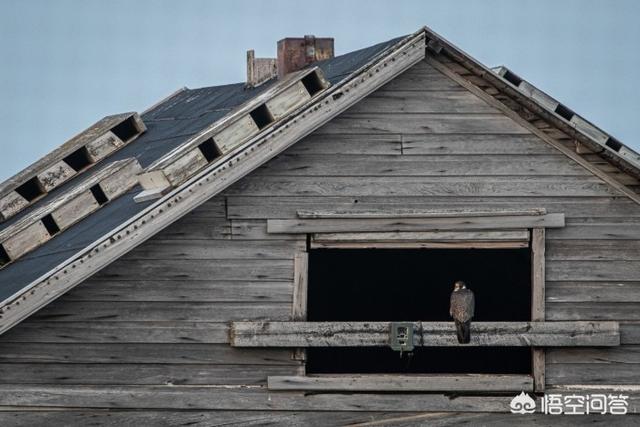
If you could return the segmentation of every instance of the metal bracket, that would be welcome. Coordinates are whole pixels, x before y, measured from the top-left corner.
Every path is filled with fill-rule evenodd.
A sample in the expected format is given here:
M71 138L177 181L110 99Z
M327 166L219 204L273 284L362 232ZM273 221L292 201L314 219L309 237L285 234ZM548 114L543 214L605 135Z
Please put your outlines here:
M390 322L389 341L389 345L392 350L401 352L411 352L414 348L414 328L413 323L409 322Z

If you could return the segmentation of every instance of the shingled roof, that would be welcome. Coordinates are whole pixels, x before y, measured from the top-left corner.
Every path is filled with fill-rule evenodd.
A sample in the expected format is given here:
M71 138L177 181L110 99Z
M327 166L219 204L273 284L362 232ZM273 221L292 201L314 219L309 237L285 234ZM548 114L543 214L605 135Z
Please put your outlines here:
M218 153L216 160L158 190L158 200L133 199L144 189L134 180L125 191L111 197L104 185L96 187L116 162L138 165L135 174L146 174L159 161L208 139L219 124L237 119L247 105L274 92L282 82L273 79L255 88L249 88L243 83L194 89L181 89L139 116L139 132L91 163L96 167L75 169L48 190L22 207L0 225L0 236L11 236L14 231L29 226L29 218L42 219L47 238L15 259L4 255L6 265L0 268L0 334L6 330L141 243L337 115L425 57L425 49L438 53L445 49L476 67L483 66L428 29L424 28L415 33L313 64L307 70L318 70L326 84L321 91L288 110L271 125L259 130L228 152ZM84 194L91 189L97 204L76 220L62 226L55 222L52 231L47 223L53 205L73 192ZM605 141L594 141L587 131L559 115L558 120L565 120L581 138L604 151L627 171L640 177L639 155L616 140L616 151ZM539 103L534 95L518 90L519 96L531 103ZM29 173L22 172L6 182L32 179ZM506 85L518 86L500 74L491 72L493 78L502 79ZM9 191L16 186L2 185Z

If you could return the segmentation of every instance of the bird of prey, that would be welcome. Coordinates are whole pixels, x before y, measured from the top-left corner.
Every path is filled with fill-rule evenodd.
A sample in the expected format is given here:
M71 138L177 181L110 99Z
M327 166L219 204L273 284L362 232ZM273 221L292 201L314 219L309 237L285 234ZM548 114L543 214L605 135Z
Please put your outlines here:
M474 316L475 302L474 293L466 287L466 284L462 281L455 281L454 288L450 298L450 315L454 320L457 333L458 342L464 344L470 342L470 328L471 320Z

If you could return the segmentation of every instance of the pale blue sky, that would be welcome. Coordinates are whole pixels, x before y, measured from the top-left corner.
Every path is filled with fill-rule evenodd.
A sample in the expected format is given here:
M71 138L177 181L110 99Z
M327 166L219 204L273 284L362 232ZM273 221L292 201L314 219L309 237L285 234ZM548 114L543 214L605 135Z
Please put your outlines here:
M548 0L424 1L328 0L309 2L287 0L247 1L56 0L0 0L0 180L7 178L105 115L132 110L141 111L181 86L198 87L242 81L245 75L245 50L255 48L257 56L275 56L276 41L282 37L309 34L334 37L337 55L414 31L425 24L489 66L505 65L632 147L640 151L640 86L637 82L640 65L640 0Z

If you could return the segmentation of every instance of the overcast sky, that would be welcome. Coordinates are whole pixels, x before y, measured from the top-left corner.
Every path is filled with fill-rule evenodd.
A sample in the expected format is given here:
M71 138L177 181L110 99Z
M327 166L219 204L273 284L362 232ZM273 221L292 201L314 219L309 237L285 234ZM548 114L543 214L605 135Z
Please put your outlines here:
M640 0L605 0L465 1L458 0L424 1L328 0L307 2L289 0L247 1L56 0L0 0L0 181L12 175L105 115L128 111L140 111L182 86L193 88L244 81L246 49L254 48L257 56L275 56L276 41L282 37L309 34L334 37L337 55L415 31L425 24L488 66L503 64L632 147L640 151L640 86L637 81L640 67Z

